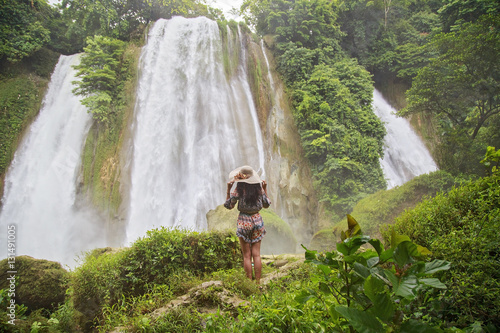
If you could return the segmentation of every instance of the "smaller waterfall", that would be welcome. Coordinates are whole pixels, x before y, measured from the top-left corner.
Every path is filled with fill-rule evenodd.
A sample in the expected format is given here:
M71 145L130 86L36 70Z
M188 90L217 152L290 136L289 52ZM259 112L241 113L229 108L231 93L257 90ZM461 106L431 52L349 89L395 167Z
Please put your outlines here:
M240 85L242 86L245 96L241 101L242 102L246 101L247 107L250 111L249 113L252 118L253 127L255 132L255 144L257 145L259 169L257 171L264 180L265 178L265 163L264 148L262 136L256 109L254 104L253 99L252 93L248 81L246 62L246 48L244 44L241 32L240 25L238 25L238 35L240 43L241 54L240 59L240 64L238 72L238 79L233 81L231 85L232 87Z
M415 132L408 121L404 118L395 116L396 110L385 100L380 92L375 89L373 95L373 105L375 113L385 125L387 132L385 139L384 157L381 161L381 165L388 182L388 189L401 185L419 175L429 173L437 170L438 168L424 144L420 138Z
M38 258L58 261L70 265L74 264L75 256L86 250L105 245L105 236L100 227L99 220L88 208L75 206L76 191L83 144L91 123L91 117L81 104L79 98L72 93L75 71L71 66L79 63L79 55L61 56L53 74L41 110L22 143L16 152L6 178L2 210L0 216L0 227L3 235L9 225L14 225L16 229L16 255L28 255ZM0 245L3 252L6 248L6 237L1 237Z
M267 132L275 134L272 137L272 142L268 144L269 148L268 154L269 158L269 169L276 170L273 175L274 181L270 183L270 189L271 197L275 197L273 201L275 211L278 212L279 216L286 221L288 218L278 186L280 182L281 175L280 173L282 164L289 163L285 160L282 161L280 140L283 135L281 129L284 125L284 110L280 104L281 98L278 94L272 75L270 66L263 40L261 38L260 43L261 50L263 54L267 70L267 75L270 86L270 93L272 104L271 114L268 120ZM273 151L275 144L277 149L277 154Z

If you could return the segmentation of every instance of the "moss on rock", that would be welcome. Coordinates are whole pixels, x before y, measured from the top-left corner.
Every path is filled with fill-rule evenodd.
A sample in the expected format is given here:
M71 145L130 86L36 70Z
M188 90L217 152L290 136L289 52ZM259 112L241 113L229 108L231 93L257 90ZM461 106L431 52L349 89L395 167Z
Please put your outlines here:
M17 304L23 304L31 311L44 308L52 311L65 301L66 290L69 282L69 273L57 262L33 258L28 256L19 256L15 258L16 283L15 296ZM8 288L9 280L6 279L12 275L7 272L12 270L9 266L8 260L5 259L0 262L0 289L4 289Z
M314 234L308 247L309 250L314 250L322 252L325 251L331 251L336 248L336 244L339 240L337 233L337 227L331 228L323 229Z
M440 192L446 192L452 188L456 181L451 175L444 171L437 171L432 173L419 176L404 184L388 190L383 190L368 196L357 203L350 214L354 217L360 226L364 234L381 239L380 227L386 225L392 225L397 217L406 210L413 208L426 197L433 197ZM312 238L309 246L311 250L324 251L330 251L336 248L336 243L340 241L340 234L341 230L345 230L347 226L345 216L332 227L323 229L317 232Z

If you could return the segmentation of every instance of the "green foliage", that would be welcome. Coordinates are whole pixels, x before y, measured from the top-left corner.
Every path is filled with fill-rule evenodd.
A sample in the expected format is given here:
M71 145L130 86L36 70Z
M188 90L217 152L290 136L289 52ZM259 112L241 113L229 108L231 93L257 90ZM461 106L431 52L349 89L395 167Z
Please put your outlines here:
M82 159L83 165L83 176L84 190L88 192L94 205L112 217L116 216L122 200L120 191L121 167L119 154L123 143L124 133L132 113L135 101L135 90L138 58L140 53L140 48L133 44L129 44L124 51L120 61L120 70L119 75L120 81L116 83L117 96L112 100L112 109L115 113L111 115L105 126L98 122L94 123L90 130L85 143Z
M134 325L139 326L145 326L148 322L144 321L143 313L149 313L162 306L173 298L173 295L170 287L165 285L154 284L150 286L147 286L147 290L142 294L138 296L131 296L127 297L123 294L121 299L112 305L105 305L102 309L103 317L102 324L99 325L98 330L104 332L108 332L119 326L130 326ZM137 315L140 319L138 320Z
M239 244L231 234L214 232L208 233L185 232L177 230L162 229L148 232L148 236L137 241L131 249L129 255L126 269L127 273L127 279L133 284L140 281L147 282L160 281L177 271L187 270L194 274L202 274L225 268L231 268L241 260L239 248Z
M379 159L382 154L382 141L386 130L371 109L371 82L370 75L352 60L345 59L331 66L320 65L315 68L308 81L295 91L294 96L295 107L294 114L299 130L306 156L312 164L321 200L328 202L330 206L337 210L349 210L359 199L384 187L385 183L379 163Z
M346 50L374 73L392 76L397 76L409 81L415 75L417 69L425 65L432 54L422 47L427 42L429 37L440 31L441 26L437 12L441 4L441 1L373 1L360 0L348 2L341 7L342 11L339 16L339 22L346 35L342 42L342 46Z
M40 49L50 41L50 31L44 26L45 16L49 14L50 9L46 1L40 0L18 0L14 1L6 0L2 0L0 7L0 60L5 57L9 62L16 62L31 55L35 52Z
M254 17L246 16L249 21L256 24L257 31L263 34L271 34L276 35L276 41L280 44L294 43L299 47L304 47L309 49L324 48L332 52L340 50L338 43L341 33L336 21L338 13L338 9L333 2L322 0L279 0L277 1L246 1L242 7L244 11L248 11Z
M96 120L105 124L109 123L116 112L113 102L118 97L121 79L120 76L122 68L122 55L125 49L125 43L116 39L100 36L95 36L87 38L87 47L84 48L85 52L79 65L74 66L78 71L76 76L81 78L81 80L72 82L78 86L72 91L76 94L85 96L80 102L86 106Z
M425 198L434 196L440 192L448 192L457 182L450 174L444 171L437 171L430 174L425 174L417 177L402 185L386 191L384 190L375 193L359 201L353 209L351 215L357 216L357 221L365 232L371 235L378 235L379 229L382 225L392 225L397 217L406 210L414 207Z
M494 0L447 0L443 1L443 5L439 10L439 14L440 18L443 23L443 30L446 32L459 30L462 25L468 22L473 22L483 15L488 14L500 14L500 4Z
M203 322L197 309L189 307L185 308L177 308L166 313L153 321L145 317L136 323L132 328L133 331L148 332L172 332L187 333L204 332Z
M197 275L201 276L220 269L230 269L241 263L241 255L238 242L229 233L200 233L164 228L150 231L147 236L136 241L131 248L115 252L100 253L96 251L87 254L82 265L75 269L72 284L73 289L72 298L75 309L82 314L81 325L88 329L94 325L94 317L102 321L102 308L111 309L124 306L131 302L136 303L140 300L139 296L147 293L155 285L169 285L170 290L181 293L186 291L187 271L190 276Z
M208 14L205 6L201 5L198 0L81 0L77 1L71 0L63 0L61 6L63 9L63 17L66 21L67 28L66 37L72 44L82 47L86 38L96 35L100 35L125 41L141 38L142 31L147 24L155 21L161 18L170 18L175 15L190 16L201 15Z
M272 34L276 43L274 48L277 69L283 76L292 97L294 119L299 130L304 151L312 166L316 187L321 201L327 203L327 208L341 214L352 207L359 199L384 187L385 183L379 163L385 130L379 118L375 116L371 108L373 85L370 74L353 59L345 58L340 48L341 34L337 20L342 6L336 2L319 0L311 1L300 0L294 1L279 0L275 1L245 1L241 10L246 11L249 22L254 24L260 34Z
M407 92L408 106L399 113L405 115L420 112L427 112L433 114L440 122L440 127L443 134L442 144L443 160L440 164L452 172L480 173L476 166L466 161L477 161L487 145L497 145L498 138L494 136L482 135L490 126L498 130L497 124L500 111L500 84L498 80L500 71L497 56L500 51L500 16L486 16L474 23L464 24L458 32L437 35L433 40L432 45L438 53L437 57L433 59L430 64L420 70L413 82L412 88Z
M222 332L226 333L239 332L317 332L333 331L334 326L326 312L316 304L299 304L294 300L295 296L301 289L310 286L314 273L312 268L308 265L303 265L291 270L284 276L276 281L272 281L265 286L265 290L261 293L254 291L250 306L239 308L236 316L230 316L217 313L206 316L206 332Z
M420 298L429 290L447 288L439 279L431 277L434 273L448 270L450 266L448 262L441 260L425 261L430 252L426 248L416 245L406 236L392 232L390 249L385 250L379 240L363 235L356 221L348 214L348 230L342 233L342 241L337 244L337 250L320 254L306 249L306 261L317 265L321 277L318 281L317 287L305 289L296 297L297 301L305 303L312 299L323 305L324 311L330 315L332 322L343 331L354 328L357 332L377 332L398 330L405 331L408 327L417 325L421 329L431 330L438 323L427 323L416 318L414 310L420 303ZM369 244L375 249L360 250L361 246Z
M68 286L69 275L67 271L62 267L60 263L41 259L37 259L27 256L17 256L15 259L15 266L17 271L25 273L16 275L16 283L15 298L17 303L26 307L30 311L34 311L38 309L42 309L52 310L65 301L65 293ZM0 275L1 279L0 284L0 289L8 289L10 281L6 278L10 278L8 259L0 260Z
M492 175L500 171L499 167L500 163L500 150L495 150L495 147L488 147L484 158L480 163L483 164L486 169L487 169L487 174Z
M414 209L406 212L396 220L395 229L410 236L412 240L428 247L437 258L452 262L452 269L442 277L448 281L449 290L443 299L446 309L446 320L461 327L469 326L477 321L499 327L500 321L500 305L497 295L500 289L500 267L498 258L500 243L498 236L498 229L500 225L500 176L497 172L491 176L474 181L467 182L460 187L453 189L447 194L439 194L435 198L424 201Z
M14 78L0 81L0 174L4 174L12 159L21 135L29 123L33 120L39 109L43 95L43 91L46 87L47 81L41 80L35 76L21 75Z

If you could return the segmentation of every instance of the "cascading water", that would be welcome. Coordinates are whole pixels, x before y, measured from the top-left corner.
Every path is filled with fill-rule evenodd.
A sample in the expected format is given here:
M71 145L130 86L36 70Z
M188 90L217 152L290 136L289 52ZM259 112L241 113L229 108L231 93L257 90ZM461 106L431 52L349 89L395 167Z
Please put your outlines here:
M276 90L264 47L261 43L272 89L272 109L267 124L266 153L245 67L245 48L241 34L232 37L228 28L227 48L230 54L239 53L239 61L230 75L224 68L222 41L217 23L205 18L188 19L177 17L170 20L159 20L150 31L147 45L143 48L133 130L133 155L127 231L127 243L132 242L151 228L165 226L202 230L206 228L206 213L224 201L226 176L233 168L246 164L251 165L265 175L264 170L269 169L271 195L276 197L273 206L285 218L295 215L294 209L281 200L280 188L283 181L286 189L300 192L296 165L280 155L280 143L292 141L285 129L287 118L280 103L282 96ZM7 174L0 218L0 228L6 231L8 226L16 226L16 255L26 254L71 265L76 255L86 250L109 245L103 222L89 209L77 203L76 191L83 143L91 123L91 117L71 91L75 72L71 66L78 63L79 56L61 56L53 75L40 113L17 151ZM438 169L430 155L405 119L393 116L394 111L376 90L374 96L374 110L386 124L387 131L385 155L382 165L390 187L400 185L417 175ZM6 239L0 240L0 248L7 249ZM286 184L283 174L296 180Z
M279 128L283 127L285 117L283 108L280 104L281 98L275 86L270 67L263 40L261 39L260 44L261 50L266 64L268 81L269 81L272 104L271 114L268 123L268 131L271 133L275 133L276 136L283 136ZM281 150L281 146L279 140L277 140L276 147L277 151L275 155L272 150L268 152L269 160L269 168L278 171L273 175L276 181L272 182L275 186L270 186L272 196L276 196L274 202L275 210L277 207L281 218L288 220L285 207L282 203L282 197L277 195L281 193L278 188L281 176L279 172L281 168L281 162L286 163L286 161L282 161ZM274 145L272 143L267 145L272 149Z
M169 20L158 20L150 31L147 43L141 54L139 83L135 113L133 159L131 182L130 207L127 230L127 239L129 243L144 235L151 228L163 226L202 230L206 228L206 213L225 201L225 185L228 173L235 167L247 164L263 171L264 159L261 134L251 93L244 68L240 65L236 73L228 79L224 70L222 44L217 23L203 17L188 19L180 17L175 17Z
M375 112L385 125L387 132L385 139L384 157L381 161L381 165L388 184L388 189L401 185L419 175L429 173L437 170L438 168L427 149L417 134L415 133L410 124L406 119L395 115L396 110L385 100L380 92L375 89L373 96L373 106Z
M104 245L104 234L98 226L99 221L90 210L75 205L77 181L83 144L91 123L91 117L76 96L72 94L75 71L71 66L79 63L79 55L61 56L53 74L40 112L15 154L14 159L6 177L2 210L0 216L0 226L3 235L7 227L13 225L16 230L16 255L29 255L34 257L58 261L69 265L74 264L74 258L83 251ZM3 236L0 240L0 247L3 251L7 249L6 240Z

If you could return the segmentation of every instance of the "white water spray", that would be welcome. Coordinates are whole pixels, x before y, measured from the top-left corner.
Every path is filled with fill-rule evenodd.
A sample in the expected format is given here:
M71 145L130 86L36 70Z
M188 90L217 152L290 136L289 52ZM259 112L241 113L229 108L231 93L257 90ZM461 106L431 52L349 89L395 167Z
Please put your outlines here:
M387 132L385 139L384 157L381 161L381 165L388 182L388 189L401 185L419 175L429 173L437 170L438 168L424 144L420 138L415 132L408 121L404 118L395 116L396 110L385 100L380 92L375 89L373 96L373 104L375 113L385 125Z
M223 67L222 43L217 23L203 17L190 19L175 17L169 20L158 20L150 31L147 44L143 49L140 64L140 76L135 114L133 162L131 176L130 210L126 237L129 243L144 235L151 228L163 226L202 230L206 229L206 213L224 202L227 174L236 167L247 164L263 171L264 159L261 136L250 90L244 70L240 70L228 80Z
M75 71L71 66L79 63L79 55L61 56L53 74L40 112L17 151L6 177L2 210L0 216L0 226L3 236L9 226L14 226L16 231L15 255L25 255L62 262L73 266L75 257L83 251L104 245L105 234L100 230L99 221L87 208L75 206L77 180L83 144L91 123L91 117L76 96L72 94ZM6 257L7 237L0 237L1 258Z

